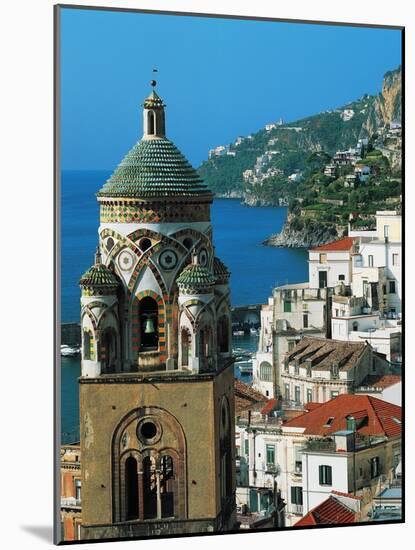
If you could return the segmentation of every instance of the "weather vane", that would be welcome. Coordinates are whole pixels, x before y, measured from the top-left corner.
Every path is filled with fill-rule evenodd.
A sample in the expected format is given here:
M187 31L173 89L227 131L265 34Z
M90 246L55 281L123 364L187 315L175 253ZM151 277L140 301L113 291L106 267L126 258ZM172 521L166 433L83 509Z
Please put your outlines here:
M157 81L153 79L153 80L150 81L151 86L154 87L156 86L157 82ZM157 73L158 71L158 69L157 68L153 68L153 73Z

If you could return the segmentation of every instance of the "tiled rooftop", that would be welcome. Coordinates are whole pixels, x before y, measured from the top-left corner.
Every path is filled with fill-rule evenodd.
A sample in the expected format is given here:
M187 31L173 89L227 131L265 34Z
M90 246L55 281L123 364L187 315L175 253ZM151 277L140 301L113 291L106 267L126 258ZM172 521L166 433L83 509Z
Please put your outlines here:
M311 361L311 367L320 370L329 370L333 364L337 363L340 370L348 370L356 365L360 358L366 346L365 342L351 342L306 336L299 342L289 355L289 361L299 360L300 364L304 363L306 359Z
M235 411L236 415L237 415L249 409L258 408L258 407L263 408L265 404L269 401L267 397L250 386L244 383L237 379L236 378L234 382L235 398Z
M330 497L311 510L294 525L297 526L307 526L325 524L330 524L334 525L339 524L345 524L354 523L356 520L356 515L354 511L350 509L344 504L331 495Z
M402 430L401 419L401 407L371 396L364 395L342 394L312 410L284 423L283 428L305 428L304 433L310 435L323 436L347 429L347 422L346 417L351 416L362 421L357 427L357 433L364 436L385 436L390 437L399 436ZM334 419L328 425L326 421L330 418Z
M351 237L346 237L314 248L310 251L326 252L324 251L332 252L349 251L352 247L355 239Z

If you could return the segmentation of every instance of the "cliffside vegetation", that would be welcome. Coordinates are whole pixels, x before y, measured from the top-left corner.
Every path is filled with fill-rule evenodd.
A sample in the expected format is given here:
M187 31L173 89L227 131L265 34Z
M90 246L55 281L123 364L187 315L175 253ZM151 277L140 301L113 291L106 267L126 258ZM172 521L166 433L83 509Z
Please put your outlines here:
M354 224L370 227L376 210L398 206L401 192L401 139L399 131L391 130L393 125L399 126L401 114L401 67L385 74L381 93L377 96L364 95L359 99L335 110L321 113L287 124L275 125L267 130L263 129L228 146L226 152L220 156L214 155L199 168L199 172L211 189L219 196L240 196L249 205L280 205L283 198L289 206L289 214L283 232L267 240L267 244L295 246L306 246L325 242L345 233L350 216L354 218ZM356 147L357 141L363 139L364 145L353 162L336 164L335 175L328 176L324 168L333 163L334 153ZM361 180L351 181L356 170L368 166L371 174ZM308 243L308 237L299 238L304 231L314 236L315 242Z

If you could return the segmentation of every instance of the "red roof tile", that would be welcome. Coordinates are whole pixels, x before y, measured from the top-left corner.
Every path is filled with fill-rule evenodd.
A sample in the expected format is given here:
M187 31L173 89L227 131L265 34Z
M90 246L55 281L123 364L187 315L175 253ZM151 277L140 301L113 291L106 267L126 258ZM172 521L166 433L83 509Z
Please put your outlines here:
M357 428L357 432L362 435L378 435L392 437L400 435L401 431L401 407L367 395L342 394L314 409L284 423L283 427L305 428L304 434L317 435L327 435L341 430L345 430L347 425L346 417L352 415L361 418L367 414L367 421ZM332 417L333 421L327 426L327 419Z
M244 383L237 379L234 380L235 400L235 410L237 414L239 414L246 410L256 408L260 405L264 406L268 402L268 398L264 395L250 386Z
M340 502L335 497L331 496L311 510L294 525L297 526L306 526L324 524L345 524L354 523L356 519L356 514L346 506Z
M261 411L261 414L266 415L273 411L277 406L278 404L278 400L274 398L272 399L270 399L265 406Z
M334 251L332 252L341 251L349 251L352 247L355 239L351 237L344 237L344 238L328 243L321 245L309 250L314 251Z

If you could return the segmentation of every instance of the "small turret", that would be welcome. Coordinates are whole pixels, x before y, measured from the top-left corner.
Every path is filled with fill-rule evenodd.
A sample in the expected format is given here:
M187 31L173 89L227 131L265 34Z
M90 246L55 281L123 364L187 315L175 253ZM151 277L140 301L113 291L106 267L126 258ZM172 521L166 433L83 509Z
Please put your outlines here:
M103 264L99 248L98 246L95 255L95 263L82 276L79 282L81 289L81 301L82 361L81 366L82 376L94 377L99 375L103 372L108 372L118 370L120 365L119 356L119 335L118 316L116 312L118 304L117 292L119 284L119 280L113 272Z

